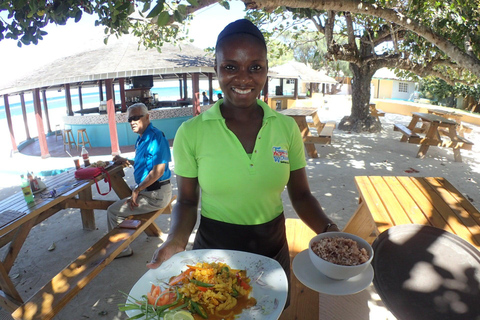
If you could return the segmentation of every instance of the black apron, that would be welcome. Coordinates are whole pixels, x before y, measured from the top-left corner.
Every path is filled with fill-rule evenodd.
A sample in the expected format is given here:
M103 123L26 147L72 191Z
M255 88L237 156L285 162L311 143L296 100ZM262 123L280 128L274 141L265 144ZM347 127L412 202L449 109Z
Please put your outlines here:
M288 244L286 237L285 224L285 219L283 211L278 217L269 222L258 225L239 225L222 222L201 216L201 219L193 245L193 250L198 249L218 249L235 250L253 253L269 257L277 261L283 268L286 274L288 282L288 293L287 302L284 308L288 307L290 299L290 258Z

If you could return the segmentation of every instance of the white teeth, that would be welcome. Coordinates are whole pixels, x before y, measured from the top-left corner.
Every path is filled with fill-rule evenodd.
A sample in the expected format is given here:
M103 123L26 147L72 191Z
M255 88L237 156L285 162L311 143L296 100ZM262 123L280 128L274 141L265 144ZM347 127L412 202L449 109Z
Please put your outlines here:
M233 92L234 91L240 94L247 94L251 92L252 90L250 89L246 90L242 90L237 88L233 88Z

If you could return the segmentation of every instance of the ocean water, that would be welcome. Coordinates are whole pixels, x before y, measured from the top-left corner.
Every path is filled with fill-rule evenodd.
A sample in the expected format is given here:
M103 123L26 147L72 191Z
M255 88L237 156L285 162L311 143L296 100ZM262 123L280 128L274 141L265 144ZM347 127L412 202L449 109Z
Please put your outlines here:
M178 87L152 87L151 92L152 96L155 92L161 100L175 100L180 98L180 92ZM51 110L59 108L66 108L66 103L64 93L53 92L56 96L52 96L52 92L47 91L47 101L48 109ZM82 97L84 108L86 108L99 105L100 101L98 90L94 92L82 92ZM13 96L9 98L10 111L12 116L22 115L21 103L19 97L20 96ZM26 109L27 113L34 113L33 96L30 92L24 95ZM80 106L79 97L76 89L72 89L71 92L72 105L73 111L80 110ZM6 119L6 114L4 104L4 100L3 97L0 101L0 120ZM121 100L119 91L115 91L115 100L117 104ZM40 94L42 109L43 111L43 103L42 94ZM103 96L106 97L105 91ZM189 92L189 96L191 96L191 92Z

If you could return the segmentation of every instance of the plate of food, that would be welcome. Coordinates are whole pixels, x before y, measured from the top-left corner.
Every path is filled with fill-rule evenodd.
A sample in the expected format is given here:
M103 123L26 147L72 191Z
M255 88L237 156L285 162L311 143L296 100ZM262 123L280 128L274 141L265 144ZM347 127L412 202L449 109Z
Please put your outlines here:
M173 256L162 264L159 268L147 271L135 284L128 295L126 303L121 309L131 318L141 316L135 319L146 319L145 315L157 312L158 316L147 319L169 320L172 314L179 312L191 314L191 318L185 316L185 319L236 320L277 320L283 311L288 293L288 284L286 274L278 262L268 257L240 251L214 249L201 249L181 252Z

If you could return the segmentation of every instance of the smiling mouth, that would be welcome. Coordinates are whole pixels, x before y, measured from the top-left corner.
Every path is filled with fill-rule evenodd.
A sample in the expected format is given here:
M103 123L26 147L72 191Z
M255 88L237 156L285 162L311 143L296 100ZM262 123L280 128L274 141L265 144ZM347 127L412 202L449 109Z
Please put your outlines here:
M247 94L253 91L253 89L241 89L233 87L232 90L237 93L240 94Z

